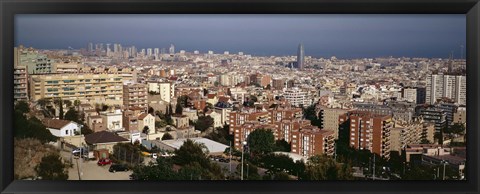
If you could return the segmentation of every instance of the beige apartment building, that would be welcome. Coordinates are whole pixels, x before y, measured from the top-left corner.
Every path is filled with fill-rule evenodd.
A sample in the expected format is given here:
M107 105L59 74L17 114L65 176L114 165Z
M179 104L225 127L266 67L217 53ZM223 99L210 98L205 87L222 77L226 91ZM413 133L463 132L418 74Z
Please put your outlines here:
M335 139L338 139L339 119L338 121L339 116L344 114L348 112L349 110L344 109L332 108L321 107L319 114L320 119L322 120L322 124L321 128L325 130L332 131L334 132L334 135Z
M91 104L102 103L109 105L123 105L123 77L119 74L105 74L81 73L79 74L46 74L32 75L29 77L30 91L30 99L34 101L44 98L54 98L59 97L65 100L79 100L83 103L87 103Z

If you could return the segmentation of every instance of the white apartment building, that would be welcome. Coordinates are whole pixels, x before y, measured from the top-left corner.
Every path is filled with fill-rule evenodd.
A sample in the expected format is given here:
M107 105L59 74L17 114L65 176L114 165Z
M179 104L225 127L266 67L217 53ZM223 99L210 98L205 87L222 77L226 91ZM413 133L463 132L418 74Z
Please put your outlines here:
M433 75L428 75L427 79L426 96L426 102L432 104L433 104L439 99L444 97L449 98L455 101L455 103L466 105L466 76L436 74Z
M152 92L160 94L160 96L161 100L165 101L169 103L170 103L172 98L174 98L175 86L175 84L174 83L166 82L149 82L148 85L148 92Z
M405 88L403 91L403 98L408 101L411 102L417 103L417 89L415 88Z
M313 99L309 98L308 92L303 91L300 89L296 87L292 88L291 88L284 91L283 95L288 102L293 106L299 107L302 106L306 107L311 105L312 104L312 100Z

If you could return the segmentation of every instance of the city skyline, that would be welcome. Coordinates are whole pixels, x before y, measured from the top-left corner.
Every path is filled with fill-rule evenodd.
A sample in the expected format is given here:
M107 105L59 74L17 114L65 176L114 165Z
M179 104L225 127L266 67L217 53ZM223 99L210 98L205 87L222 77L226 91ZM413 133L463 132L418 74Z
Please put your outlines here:
M86 48L89 42L100 43L119 43L126 46L133 45L139 48L166 48L173 43L178 50L186 50L191 52L195 50L205 53L209 50L219 53L226 51L233 53L242 52L256 56L285 55L292 56L296 54L295 44L304 43L306 56L323 57L335 56L341 58L386 57L390 56L399 57L414 57L447 58L453 52L454 58L461 58L461 46L466 44L466 21L464 15L308 15L273 15L268 16L252 15L229 15L222 17L211 15L108 15L104 16L96 15L36 15L18 15L16 19L15 31L16 33L15 46L21 45L43 49L49 49Z

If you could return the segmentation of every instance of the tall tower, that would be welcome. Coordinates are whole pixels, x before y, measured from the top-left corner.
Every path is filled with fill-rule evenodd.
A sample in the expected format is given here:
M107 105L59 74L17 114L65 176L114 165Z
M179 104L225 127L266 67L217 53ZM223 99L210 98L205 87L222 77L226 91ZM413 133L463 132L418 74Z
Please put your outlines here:
M172 43L169 48L169 53L171 54L175 54L175 47Z
M299 69L303 69L304 63L304 48L302 43L300 44L299 44L297 52L297 68Z

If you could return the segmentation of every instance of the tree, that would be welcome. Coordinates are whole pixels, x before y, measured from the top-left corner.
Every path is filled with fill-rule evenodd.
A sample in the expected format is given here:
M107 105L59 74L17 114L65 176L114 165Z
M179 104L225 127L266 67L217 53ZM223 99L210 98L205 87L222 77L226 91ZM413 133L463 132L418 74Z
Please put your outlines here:
M37 99L37 103L41 108L45 109L47 105L49 105L51 103L50 99L42 98L38 100Z
M60 98L56 98L54 99L54 103L59 109L59 119L63 119L64 117L63 102L64 101Z
M143 157L141 154L141 146L140 144L122 143L118 143L113 146L113 157L114 161L118 161L126 163L133 166L140 163L143 163Z
M255 102L259 101L258 100L256 96L252 95L251 94L249 98L248 96L248 98L244 103L243 105L249 107L253 107Z
M213 118L209 116L200 116L197 121L194 125L195 126L195 130L198 130L203 132L207 130L209 128L213 126L214 122Z
M173 139L172 135L170 133L166 133L162 136L161 140L169 140Z
M30 112L29 104L26 101L22 100L20 101L18 101L15 106L15 110L18 111L19 111L24 114Z
M276 140L275 143L275 151L290 152L291 150L291 144L286 141L284 140L286 139L282 139L280 140Z
M134 168L133 171L132 176L136 180L152 180L150 181L157 180L155 181L164 180L177 180L179 179L177 174L173 169L173 163L171 159L170 158L158 157L156 161L156 164L150 163L149 165L145 166L141 165Z
M72 106L72 101L68 100L63 100L63 105L64 103L66 107L69 108Z
M58 154L52 154L50 155L45 156L41 159L41 163L36 167L36 170L39 176L42 177L42 180L67 180L68 178L68 173L66 170L66 165L62 163L61 158Z
M231 136L229 133L229 126L227 125L222 126L224 127L218 127L213 131L206 135L205 138L207 138L220 143L227 145L232 141L233 141L233 133Z
M148 126L144 126L143 131L142 129L142 133L146 134L150 134L149 133L150 130Z
M266 129L260 128L262 129L257 129L250 133L247 138L247 141L249 149L252 154L265 154L269 153L273 151L275 147L275 142L273 133L270 129Z
M263 178L259 175L258 171L258 167L248 161L243 163L244 176L243 179L246 180L260 180ZM237 165L236 169L236 173L241 176L241 166L243 165L239 164L241 165Z
M351 169L347 166L343 166L337 163L331 158L324 155L316 155L309 158L306 167L306 171L305 175L307 180L349 180L353 179L353 173Z
M52 135L49 130L46 129L45 125L44 125L35 117L31 117L31 118L27 120L23 114L19 111L15 111L14 116L14 137L21 139L28 138L34 138L39 140L43 143L52 142L56 141L58 138Z
M183 107L179 104L177 102L175 113L177 115L182 115L183 113Z
M70 108L65 115L64 118L66 120L74 121L75 122L80 123L78 111L77 112L74 108Z
M318 115L315 109L315 104L308 107L303 111L304 117L308 120L310 120L312 125L314 126L321 127L322 123L321 120Z
M83 123L83 127L81 129L81 134L85 135L92 134L93 132L93 130L88 127L89 126Z
M78 109L76 110L79 110L79 107L81 103L80 100L75 100L74 102L74 106Z
M175 155L173 156L173 160L175 164L181 165L185 165L194 162L198 162L200 165L205 167L210 162L207 158L208 150L204 144L196 143L189 139L187 139L179 149L175 150Z
M150 114L154 115L155 111L152 107L149 107L148 110L148 114Z

